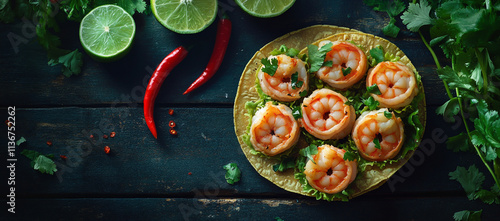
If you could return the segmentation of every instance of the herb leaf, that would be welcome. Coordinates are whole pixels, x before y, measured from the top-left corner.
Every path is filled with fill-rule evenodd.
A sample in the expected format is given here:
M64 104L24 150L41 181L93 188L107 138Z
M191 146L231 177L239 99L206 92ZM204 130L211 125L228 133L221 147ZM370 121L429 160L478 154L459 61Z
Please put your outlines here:
M318 152L317 146L313 144L312 144L304 148L299 151L299 154L307 158L313 162L316 163L313 158L312 156L317 154Z
M345 68L347 69L342 68L343 77L344 76L346 76L350 74L352 70L350 67Z
M329 42L331 43L326 44L320 48L318 50L318 46L314 45L311 45L307 46L308 50L308 56L310 64L310 72L315 72L319 70L323 65L326 54L330 51L332 46L333 46L333 43Z
M298 74L299 76L298 72L295 72L295 73L291 75L291 83L292 89L300 88L302 87L304 83L303 81L299 81L298 78Z
M375 47L369 51L370 54L373 59L375 59L375 63L371 65L374 66L379 63L384 61L384 54L383 49L382 49L379 47Z
M225 178L228 184L233 184L239 181L241 176L241 172L236 163L229 163L223 167L226 171Z
M384 115L387 119L391 119L393 115L392 114L392 113L388 111L384 111Z
M381 147L380 142L378 137L376 137L375 139L374 137L373 143L375 144L375 148L377 149L381 149Z
M58 171L57 170L56 165L53 160L49 158L49 155L45 155L41 154L37 151L24 149L21 153L21 154L25 156L31 160L31 165L34 169L39 171L39 172L48 174L53 175L53 173Z
M481 218L482 210L476 211L462 210L464 211L461 211L454 213L453 217L455 221L481 221Z
M466 169L463 167L458 166L456 170L452 172L449 173L450 179L451 180L455 180L459 182L461 184L465 191L469 200L474 200L475 198L475 193L480 189L482 184L485 179L485 176L477 169L475 165L473 165Z
M264 72L272 76L276 73L278 66L278 60L275 58L273 58L270 60L266 58L262 58L261 61L263 65L262 70Z
M428 3L426 0L421 0L420 3L410 3L407 11L403 13L401 17L403 24L405 24L410 31L416 32L423 26L432 24L433 20L430 16L430 12L432 8Z

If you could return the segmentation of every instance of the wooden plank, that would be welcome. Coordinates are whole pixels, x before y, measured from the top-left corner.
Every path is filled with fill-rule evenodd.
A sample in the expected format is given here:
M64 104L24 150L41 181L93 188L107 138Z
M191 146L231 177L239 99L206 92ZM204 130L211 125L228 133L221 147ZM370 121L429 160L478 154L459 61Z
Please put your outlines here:
M426 197L410 199L404 198L372 198L352 201L347 203L339 202L321 202L309 199L260 199L218 198L212 197L208 198L79 198L71 199L16 199L16 214L6 214L5 218L14 218L20 220L29 220L35 217L42 220L95 220L99 219L108 220L241 220L273 220L277 217L287 220L323 220L327 219L344 220L452 220L454 213L463 210L482 210L482 220L497 220L500 213L497 205L486 205L477 201L469 201L464 197L448 197L442 198Z
M193 195L195 189L203 189L207 182L220 187L222 194L244 196L249 194L298 197L280 189L256 173L243 155L233 131L232 108L174 108L175 113L172 117L168 113L169 107L155 109L155 113L159 134L159 140L154 139L144 123L142 109L121 107L113 108L78 108L47 108L25 109L21 108L16 110L16 138L25 137L28 141L17 149L18 159L17 168L17 184L19 196L70 196L93 195L101 197L120 195L166 196L183 194ZM430 108L428 124L424 138L424 145L406 167L385 185L370 194L390 195L423 193L448 194L464 194L459 184L448 179L448 173L454 170L458 165L467 167L475 162L480 170L484 170L475 154L456 153L446 150L444 143L447 137L457 134L460 127L453 131L454 125L446 124L440 116L432 115L436 108ZM28 159L18 154L24 149L32 149L47 154L55 154L59 172L53 176L42 174L30 168ZM225 183L222 166L231 162L237 162L243 174L241 182L233 186ZM179 136L173 137L168 132L168 123L174 119ZM115 131L117 137L104 139L102 135ZM107 156L103 150L106 145L111 147L113 153ZM67 160L59 159L58 155L67 155ZM7 143L6 137L0 137L1 143ZM6 132L6 127L1 127L2 131ZM50 139L52 146L46 144ZM92 133L95 138L88 138Z
M240 76L248 61L258 49L275 38L298 29L317 24L328 24L348 27L381 36L381 29L389 20L383 13L377 13L359 2L354 1L345 3L332 4L326 1L310 4L298 1L284 16L264 20L251 17L229 1L225 4L231 6L227 10L233 21L233 32L225 60L216 75L208 83L189 95L183 97L182 93L201 73L209 59L216 30L215 24L199 34L193 35L179 35L168 30L158 23L152 15L147 16L139 14L135 16L138 29L134 45L129 54L119 61L111 63L97 63L84 54L84 66L81 75L68 78L63 77L60 72L60 67L51 67L47 65L46 53L38 44L35 37L25 33L33 22L28 21L0 26L0 36L16 35L30 42L13 47L10 41L0 41L0 68L0 87L0 106L16 105L28 107L45 106L73 106L122 104L131 103L141 103L146 85L151 72L166 55L179 45L193 46L190 53L184 61L174 69L162 87L157 103L164 104L199 104L206 103L231 104L234 100ZM428 51L418 37L408 32L402 32L398 39L389 39L402 49L414 63L418 70L424 70L424 84L429 85L428 92L442 90L442 84L434 85L433 61ZM83 52L78 39L78 23L71 22L63 26L61 34L65 48L78 48ZM431 98L439 101L430 100L429 104L444 103L446 96L441 93ZM303 7L316 13L302 13Z

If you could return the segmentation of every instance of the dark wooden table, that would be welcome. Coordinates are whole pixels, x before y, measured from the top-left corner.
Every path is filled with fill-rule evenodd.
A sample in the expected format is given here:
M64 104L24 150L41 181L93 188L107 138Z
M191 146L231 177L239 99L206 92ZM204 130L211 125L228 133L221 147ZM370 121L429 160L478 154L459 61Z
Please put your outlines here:
M67 78L62 75L59 66L52 67L47 65L46 51L38 44L30 28L31 19L0 26L0 114L6 120L8 107L15 107L16 138L25 137L27 142L16 148L15 177L15 215L7 212L8 205L4 204L0 219L80 220L274 220L275 216L287 220L321 220L330 219L355 220L451 220L455 211L483 209L483 220L498 220L500 213L499 206L489 206L477 201L469 201L458 182L449 180L448 174L458 166L467 167L474 163L484 172L476 154L454 153L446 149L445 139L462 131L464 125L448 123L434 113L436 108L447 100L443 85L435 72L435 66L430 54L418 36L402 28L398 38L386 38L380 30L390 21L385 13L376 12L359 1L311 1L298 0L291 9L279 17L266 19L256 18L246 14L230 0L218 1L233 22L233 31L225 59L218 73L205 85L187 96L181 94L203 70L211 54L216 30L215 23L201 33L190 35L175 34L160 25L152 15L136 14L137 33L133 47L128 55L115 63L97 63L85 54L83 70L80 75ZM233 105L240 76L247 62L260 47L272 40L289 32L316 24L328 24L352 28L389 39L405 52L422 76L426 94L428 121L422 144L409 163L380 188L347 202L326 202L284 191L260 176L247 161L240 148L233 129ZM143 118L142 103L145 86L152 71L167 54L179 45L194 46L188 56L167 78L156 102L155 116L159 134L156 141L150 133ZM54 175L41 174L31 168L29 159L19 154L24 149L36 150L45 154L54 154L58 172ZM5 202L9 200L7 157L7 124L1 127L2 194ZM63 47L83 50L78 40L78 23L67 23L61 31ZM232 162L237 163L242 172L241 181L232 186L225 182L223 165ZM12 46L7 36L13 33L27 40L16 48ZM170 136L168 123L171 119L175 121L178 136ZM116 137L105 139L102 135L116 132ZM103 150L106 145L112 148L111 154L107 155ZM172 117L168 113L169 108L176 112ZM67 155L67 160L60 159L58 155ZM487 178L486 183L491 186L493 182ZM439 55L442 62L447 62L443 56Z

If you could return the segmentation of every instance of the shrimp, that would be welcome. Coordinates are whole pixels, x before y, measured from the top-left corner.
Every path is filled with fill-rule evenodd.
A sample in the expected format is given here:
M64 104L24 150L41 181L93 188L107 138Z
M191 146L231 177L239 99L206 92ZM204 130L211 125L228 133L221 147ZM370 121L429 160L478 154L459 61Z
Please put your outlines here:
M389 113L387 108L383 108L378 110L364 112L356 121L352 133L352 137L362 157L371 161L383 161L395 157L399 152L404 141L404 126L401 118L395 116L395 114L391 111L391 119L385 116L386 112Z
M277 59L278 63L278 67L274 75L272 76L266 73L259 69L258 76L259 81L263 92L268 95L272 98L279 101L288 102L296 100L300 98L300 93L308 90L308 75L305 67L305 63L301 60L297 58L293 58L283 54L275 56L270 56L267 60ZM292 74L297 74L298 76L297 82L293 82ZM302 82L304 83L297 83Z
M356 178L357 172L357 161L348 161L343 159L344 154L346 151L330 145L326 144L318 147L318 153L312 157L314 161L309 160L306 164L304 173L309 184L314 188L322 192L333 194L340 192L345 189Z
M405 65L399 62L381 62L369 71L366 83L367 87L377 84L378 87L381 93L380 95L372 94L370 95L380 103L379 107L396 108L403 107L411 103L414 97L418 92L417 82L413 71Z
M250 132L251 137L250 140L255 150L259 151L269 156L274 156L287 150L297 143L300 135L300 129L297 122L293 116L292 111L290 108L282 104L275 105L268 101L265 106L257 111L253 117Z
M331 139L340 139L349 134L354 124L356 117L354 107L345 104L347 98L340 94L329 89L324 88L316 90L308 97L304 99L301 107L302 111L302 117L299 121L302 127L303 127L311 134L317 138L324 140Z
M316 73L316 76L323 81L327 83L332 87L336 89L346 89L358 82L364 77L368 67L367 59L365 53L356 46L350 43L342 41L335 41L333 44L332 49L326 54L325 61L332 61L332 67L325 66L321 67ZM323 41L318 45L321 47L331 42L332 41Z

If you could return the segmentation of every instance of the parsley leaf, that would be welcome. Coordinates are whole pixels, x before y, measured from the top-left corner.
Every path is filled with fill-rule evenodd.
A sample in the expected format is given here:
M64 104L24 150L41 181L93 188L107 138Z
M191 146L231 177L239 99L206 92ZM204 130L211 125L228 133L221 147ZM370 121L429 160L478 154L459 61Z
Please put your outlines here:
M239 181L241 176L241 172L236 163L229 163L223 167L226 171L225 178L228 184L233 184Z
M421 0L420 3L410 3L407 11L403 13L401 17L403 24L405 24L410 31L416 32L423 26L432 24L433 20L430 16L430 12L432 8L428 3L426 0Z
M49 155L43 155L36 151L24 149L21 153L21 154L25 156L31 160L31 165L34 169L39 171L39 172L48 174L53 175L53 173L58 171L57 170L56 165L53 160L49 158L51 156Z
M308 50L308 56L310 64L310 72L315 72L319 70L323 65L326 54L330 51L332 46L334 45L331 42L327 44L318 49L318 46L314 45L311 45L307 46Z
M263 65L262 70L264 72L272 76L276 73L278 66L278 60L275 58L273 58L270 60L266 58L262 58L261 61Z
M56 59L53 59L49 61L49 65L53 66L58 64L62 64L63 66L62 71L63 69L63 73L66 77L70 77L70 76L79 74L81 71L81 67L83 64L83 56L81 52L77 49L73 51Z
M353 161L357 160L357 155L355 153L348 151L347 150L344 154L343 159L349 161Z

